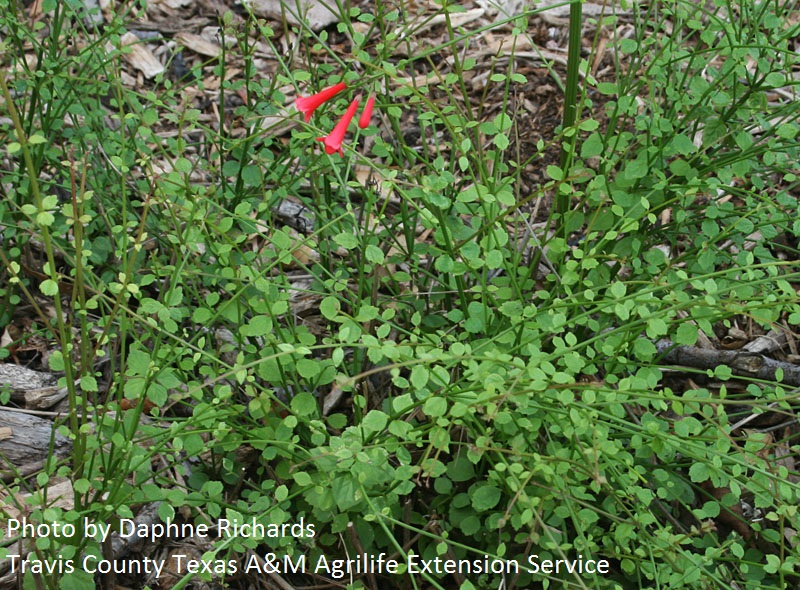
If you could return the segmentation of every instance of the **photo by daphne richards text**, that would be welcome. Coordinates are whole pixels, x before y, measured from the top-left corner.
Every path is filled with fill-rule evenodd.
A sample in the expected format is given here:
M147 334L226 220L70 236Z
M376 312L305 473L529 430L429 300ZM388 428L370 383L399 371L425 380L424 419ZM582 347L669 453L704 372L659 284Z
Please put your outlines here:
M307 523L303 517L293 523L271 524L261 523L254 517L242 523L226 519L218 519L214 527L207 524L177 523L168 518L164 523L138 523L132 519L122 518L118 520L118 531L121 538L136 538L153 542L165 539L175 540L188 537L245 538L312 538L316 535L315 524ZM38 537L61 538L91 538L104 543L112 532L112 523L91 522L87 517L76 523L67 522L35 523L24 518L20 519L11 518L7 521L6 538L33 538Z

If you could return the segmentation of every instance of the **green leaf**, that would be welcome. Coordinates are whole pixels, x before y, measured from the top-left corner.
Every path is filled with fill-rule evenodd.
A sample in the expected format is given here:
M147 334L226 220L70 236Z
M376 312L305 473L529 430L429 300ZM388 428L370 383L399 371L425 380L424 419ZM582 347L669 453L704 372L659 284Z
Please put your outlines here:
M74 490L80 494L85 494L91 489L91 485L88 479L82 478L75 481L73 485Z
M710 502L705 502L701 508L693 511L696 517L701 520L708 518L716 518L720 513L720 506L718 502L708 501Z
M686 322L679 325L675 335L674 342L679 345L693 346L697 342L698 336L698 330L697 326Z
M423 406L423 412L430 417L437 417L446 415L448 404L445 398L438 396L432 396L426 400Z
M670 146L674 151L683 155L689 155L696 151L697 149L691 139L684 135L680 134L673 137Z
M310 475L305 472L297 472L292 474L292 477L297 484L303 487L308 487L313 485L313 481Z
M661 316L647 319L646 335L647 333L648 338L656 339L667 334L668 332L668 326L665 320Z
M47 195L42 198L42 203L41 205L42 209L47 210L55 209L58 204L58 195Z
M714 374L716 378L722 381L728 381L732 376L732 371L730 367L726 365L717 365L714 370Z
M324 367L320 361L316 359L304 359L297 360L296 365L297 372L300 376L306 379L312 379L316 377Z
M45 296L53 297L57 295L59 291L57 283L51 279L45 279L40 285L40 290Z
M582 143L580 152L581 158L589 158L599 156L605 149L604 143L602 137L599 133L595 132L589 135Z
M291 408L293 412L299 416L315 416L318 410L317 400L311 393L305 392L301 392L294 396L291 401Z
M130 400L138 399L144 391L146 383L144 377L128 377L123 384L123 392L126 399L132 399Z
M691 481L697 483L701 483L709 479L710 475L710 472L707 464L700 462L696 462L689 468L689 474Z
M183 448L189 457L193 457L202 453L205 449L205 443L199 434L189 433L182 437Z
M180 157L175 160L173 166L175 170L184 174L189 174L192 170L192 165L191 161L186 158Z
M412 369L409 379L413 387L421 391L427 385L429 378L429 370L423 365L415 365Z
M355 315L354 320L358 322L364 322L371 321L378 318L380 315L380 310L378 307L366 304L363 304L359 309L357 314Z
M769 574L774 574L778 572L781 568L781 560L779 556L774 554L769 554L765 556L767 562L764 566L764 571Z
M481 526L481 522L479 518L475 515L470 515L465 518L461 519L458 523L459 527L465 535L474 535L480 530Z
M508 113L502 112L496 116L493 122L498 131L503 132L511 128L513 120Z
M684 418L675 422L674 427L676 434L682 437L687 438L691 436L699 434L702 430L702 422L691 416L685 416Z
M502 495L500 489L492 485L481 485L477 487L470 488L470 495L472 507L478 512L482 512L494 508L499 502Z
M371 410L364 418L361 423L362 429L367 435L383 431L388 423L388 415L378 410Z
M625 284L618 281L611 284L609 291L613 299L620 299L626 294L627 288Z
M638 338L634 343L634 351L638 359L645 361L650 361L655 357L657 350L654 344L650 340L643 338Z
M209 322L213 317L212 311L207 308L201 307L197 307L194 311L192 315L192 322L199 324L205 324Z
M147 390L147 399L158 407L160 407L166 404L168 397L168 391L164 386L158 383L151 383Z
M474 466L463 454L457 456L454 460L449 463L447 467L447 474L450 479L455 482L463 482L471 480L475 475Z
M501 150L505 150L509 147L510 143L509 139L506 135L501 133L494 137L493 142L496 147Z
M548 165L546 168L546 172L547 176L554 180L559 181L563 179L563 172L560 167L553 165Z
M628 38L620 39L619 46L619 50L624 54L629 54L633 53L638 50L639 45L637 41L633 39ZM603 85L601 83L598 87Z
M150 355L138 349L134 349L129 352L127 359L127 369L125 374L128 376L145 376L149 371L151 360Z
M95 587L94 576L90 573L81 568L76 567L73 572L65 574L60 578L59 585L60 590L84 590L87 588Z
M333 237L334 242L345 249L350 250L357 248L359 243L357 237L351 232L341 232Z
M608 82L602 82L597 84L597 89L600 94L609 95L616 95L618 92L618 87L616 83Z
M626 178L632 180L644 178L649 173L650 169L646 156L642 155L633 160L628 161L624 169L623 173Z
M287 485L279 485L275 490L273 494L275 500L279 503L283 502L288 498L289 492Z
M338 506L341 511L346 511L361 503L361 495L357 488L356 483L350 474L346 474L335 478L331 485L333 496Z
M59 349L51 353L48 360L48 365L51 370L56 372L65 371L64 362L64 358L62 353Z
M377 264L383 264L385 260L385 256L383 251L378 246L372 245L368 245L364 252L366 258L370 263Z
M96 378L92 376L87 375L80 378L80 387L83 392L99 392L98 385Z
M249 322L240 328L241 333L243 336L254 337L261 337L272 333L273 327L273 323L271 317L267 315L256 315Z
M329 320L333 320L337 318L341 309L341 305L338 299L332 296L327 296L320 303L320 311L325 318Z
M170 504L166 502L162 502L159 506L157 510L158 516L162 521L173 520L175 517L175 510Z

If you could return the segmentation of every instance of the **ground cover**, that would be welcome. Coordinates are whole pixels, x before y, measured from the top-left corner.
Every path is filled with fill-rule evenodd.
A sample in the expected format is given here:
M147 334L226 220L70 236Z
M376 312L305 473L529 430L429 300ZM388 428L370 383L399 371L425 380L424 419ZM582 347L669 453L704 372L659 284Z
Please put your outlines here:
M296 588L784 588L796 585L798 326L798 11L794 2L643 2L638 4L348 3L330 7L167 1L145 3L11 2L0 16L0 328L0 443L5 587Z

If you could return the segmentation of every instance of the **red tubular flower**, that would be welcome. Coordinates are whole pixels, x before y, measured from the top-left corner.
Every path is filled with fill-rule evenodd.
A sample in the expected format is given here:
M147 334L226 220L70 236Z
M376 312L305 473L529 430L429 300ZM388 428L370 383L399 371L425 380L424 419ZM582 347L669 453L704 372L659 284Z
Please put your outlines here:
M358 122L358 126L362 129L366 129L369 125L371 120L375 99L373 96L370 96L363 110Z
M305 121L309 122L315 110L321 105L332 98L347 87L345 82L341 82L308 97L298 97L295 102L296 109L305 115Z
M323 143L327 154L332 154L338 152L341 157L343 153L341 146L349 125L356 113L359 103L359 98L355 98L351 103L347 110L331 132L325 137L316 138Z

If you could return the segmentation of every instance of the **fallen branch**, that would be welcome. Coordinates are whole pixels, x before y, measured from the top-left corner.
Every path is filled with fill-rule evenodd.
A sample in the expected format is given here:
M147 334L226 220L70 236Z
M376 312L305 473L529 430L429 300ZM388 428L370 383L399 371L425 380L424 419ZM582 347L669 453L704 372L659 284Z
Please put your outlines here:
M671 364L681 366L712 370L719 366L726 366L730 368L734 375L774 382L778 381L776 375L779 370L783 370L783 376L779 383L791 386L800 386L800 366L785 362L775 360L756 353L743 350L711 350L682 345L676 345L668 340L661 340L655 345L660 356L660 364Z

